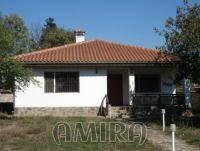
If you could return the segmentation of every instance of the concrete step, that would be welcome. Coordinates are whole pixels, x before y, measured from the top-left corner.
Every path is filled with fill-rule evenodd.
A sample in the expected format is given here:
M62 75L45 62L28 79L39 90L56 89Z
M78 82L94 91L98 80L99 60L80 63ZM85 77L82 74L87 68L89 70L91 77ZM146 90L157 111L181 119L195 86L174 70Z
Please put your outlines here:
M125 110L117 111L113 111L111 110L112 113L121 114L132 114L134 112L130 111L123 111Z
M131 108L131 106L112 106L111 109L114 110L130 110Z
M133 114L132 107L130 106L113 106L109 109L111 109L111 114L112 118L125 118L123 117L128 118L133 115L132 112Z

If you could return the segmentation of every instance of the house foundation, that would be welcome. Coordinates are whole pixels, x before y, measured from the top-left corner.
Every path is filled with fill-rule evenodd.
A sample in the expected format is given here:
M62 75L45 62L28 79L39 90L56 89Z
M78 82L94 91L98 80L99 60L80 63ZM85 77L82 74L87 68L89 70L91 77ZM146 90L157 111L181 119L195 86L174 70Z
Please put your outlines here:
M99 107L17 107L16 109L15 107L14 115L17 116L92 116L97 116L99 112Z

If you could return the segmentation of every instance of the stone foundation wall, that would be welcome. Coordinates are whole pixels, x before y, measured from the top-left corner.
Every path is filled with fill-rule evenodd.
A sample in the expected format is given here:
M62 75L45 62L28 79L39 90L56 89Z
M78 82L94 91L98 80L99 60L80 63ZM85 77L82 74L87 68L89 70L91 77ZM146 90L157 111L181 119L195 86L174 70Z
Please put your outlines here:
M9 93L0 93L0 103L12 103L13 101L13 94Z
M19 108L15 108L14 115L17 116L97 116L99 111L99 107L17 107Z

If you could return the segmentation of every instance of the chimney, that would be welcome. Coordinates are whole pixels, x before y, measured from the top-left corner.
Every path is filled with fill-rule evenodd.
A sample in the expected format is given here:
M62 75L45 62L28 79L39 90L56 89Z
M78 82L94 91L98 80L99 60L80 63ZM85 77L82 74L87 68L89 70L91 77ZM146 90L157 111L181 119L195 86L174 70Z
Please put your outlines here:
M85 31L83 30L75 30L74 33L75 33L75 37L76 43L85 41Z

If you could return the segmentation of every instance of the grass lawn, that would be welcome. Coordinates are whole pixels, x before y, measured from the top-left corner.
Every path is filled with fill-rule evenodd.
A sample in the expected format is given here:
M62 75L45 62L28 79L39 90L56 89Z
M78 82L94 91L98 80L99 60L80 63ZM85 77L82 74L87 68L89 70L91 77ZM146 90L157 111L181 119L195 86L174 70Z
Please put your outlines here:
M198 146L199 148L200 146L200 128L188 127L177 127L176 132L176 137L182 139L186 141L186 143ZM150 126L156 129L162 130L162 125L154 124L150 124ZM166 133L169 135L171 135L170 127L166 127Z
M198 128L177 128L176 136L186 141L186 142L190 144L197 145L200 147L200 129Z
M100 118L96 118L72 117L68 118L52 117L28 117L24 118L18 118L4 119L0 119L0 150L8 150L25 151L29 150L30 151L40 150L55 151L67 150L71 151L75 150L76 151L80 150L81 151L130 151L134 150L149 151L155 151L153 150L159 151L160 149L147 141L141 146L137 145L137 143L127 143L113 142L109 143L109 142L102 143L96 142L97 143L87 142L88 143L80 142L65 142L60 145L56 145L54 141L53 142L52 130L55 124L60 121L64 121L69 123L73 125L73 123L77 122L81 122L86 123L93 121L94 122L108 122L111 120Z

